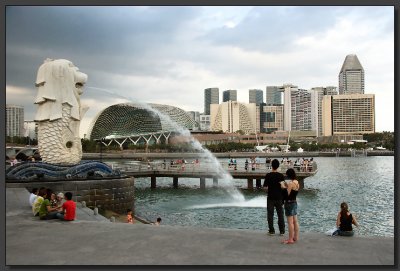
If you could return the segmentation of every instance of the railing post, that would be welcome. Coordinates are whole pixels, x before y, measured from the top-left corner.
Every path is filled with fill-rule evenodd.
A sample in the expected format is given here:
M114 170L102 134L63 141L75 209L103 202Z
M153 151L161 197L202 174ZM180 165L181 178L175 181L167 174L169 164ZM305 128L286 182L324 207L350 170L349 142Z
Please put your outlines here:
M205 177L200 177L200 187L201 189L205 189L206 184L205 183Z
M173 186L174 188L178 188L178 178L179 177L175 176L173 178Z
M248 189L251 190L253 190L253 179L252 178L248 178L247 181L248 185Z
M256 188L259 189L261 188L261 179L256 179Z
M154 189L156 188L156 176L151 176L151 188Z

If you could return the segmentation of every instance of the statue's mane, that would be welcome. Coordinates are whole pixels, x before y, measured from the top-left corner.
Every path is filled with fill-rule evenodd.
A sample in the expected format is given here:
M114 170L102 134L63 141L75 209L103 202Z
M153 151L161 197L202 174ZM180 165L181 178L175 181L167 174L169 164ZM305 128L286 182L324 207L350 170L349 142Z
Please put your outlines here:
M62 105L66 103L71 107L71 117L77 120L80 120L79 104L78 95L76 94L75 75L77 68L70 61L63 59L54 60L48 59L39 67L37 75L36 84L38 88L38 92L34 103L39 105L35 120L39 121L48 120L54 120L62 117Z

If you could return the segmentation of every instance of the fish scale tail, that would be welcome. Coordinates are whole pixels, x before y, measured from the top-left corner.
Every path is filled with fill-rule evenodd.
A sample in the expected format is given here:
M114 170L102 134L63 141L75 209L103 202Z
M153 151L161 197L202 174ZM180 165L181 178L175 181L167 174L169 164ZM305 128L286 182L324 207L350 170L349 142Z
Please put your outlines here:
M38 129L39 137L39 151L43 161L52 164L63 164L70 165L79 163L82 156L82 152L80 140L81 139L74 136L70 126L71 122L71 108L67 105L63 105L62 118L53 121L41 122L40 121Z

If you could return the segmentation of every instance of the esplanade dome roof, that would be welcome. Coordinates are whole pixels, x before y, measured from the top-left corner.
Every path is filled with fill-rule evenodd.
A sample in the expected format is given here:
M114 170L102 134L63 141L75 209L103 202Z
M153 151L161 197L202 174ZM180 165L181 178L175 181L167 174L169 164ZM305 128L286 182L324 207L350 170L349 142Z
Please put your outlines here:
M90 139L95 140L103 138L120 138L140 135L161 132L175 132L182 128L191 130L195 124L195 123L185 111L179 108L173 106L158 104L146 104L123 103L110 106L100 112L93 120L88 132Z

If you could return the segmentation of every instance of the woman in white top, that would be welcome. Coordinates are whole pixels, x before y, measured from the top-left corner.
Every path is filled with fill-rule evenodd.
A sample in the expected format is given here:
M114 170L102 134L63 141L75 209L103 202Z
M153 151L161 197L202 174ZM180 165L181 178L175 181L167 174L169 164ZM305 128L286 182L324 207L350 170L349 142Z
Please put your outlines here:
M30 195L29 199L29 203L31 207L32 206L37 196L38 192L38 188L33 188Z

